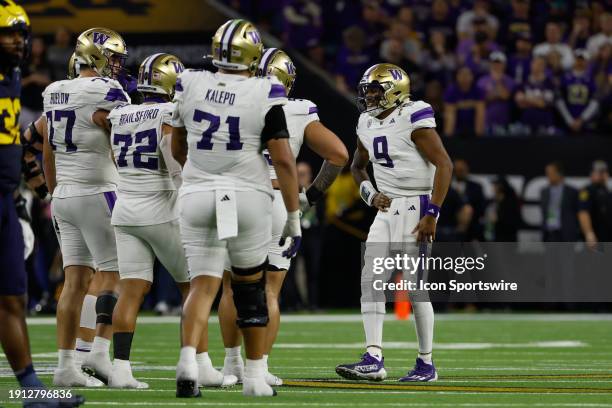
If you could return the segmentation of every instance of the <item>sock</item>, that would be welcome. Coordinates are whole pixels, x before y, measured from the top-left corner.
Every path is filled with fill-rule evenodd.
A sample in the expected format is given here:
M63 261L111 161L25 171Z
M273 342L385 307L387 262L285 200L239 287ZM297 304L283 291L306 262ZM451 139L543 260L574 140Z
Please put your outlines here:
M44 386L37 376L32 364L30 364L22 370L15 372L15 375L19 383L22 388L44 388Z
M237 346L235 347L225 348L225 353L226 357L240 357L241 355L241 346Z
M96 320L97 316L95 308L97 297L93 295L85 295L82 306L81 314L80 319L80 327L87 328L95 331L96 325Z
M419 349L419 355L423 360L425 362L429 364L431 363L431 354L433 346L434 314L433 308L431 302L412 302L412 306L416 332ZM429 357L422 358L421 355Z
M132 342L134 334L133 332L117 332L113 334L114 359L127 360L129 361Z
M195 361L196 361L196 351L195 347L189 346L185 346L181 348L180 353L179 362L190 364Z
M58 368L62 369L67 368L74 367L74 362L75 350L69 349L61 349L59 350L58 351Z
M427 364L432 364L432 353L429 353L425 354L419 353L418 356L421 360Z
M76 341L76 345L75 350L78 352L90 352L92 347L92 342L90 342L80 339L82 338L77 338Z
M268 354L263 354L262 359L264 363L263 362L264 368L264 369L266 372L269 371L268 368Z
M210 358L208 352L204 352L196 354L195 358L197 362L198 366L212 367L212 363Z
M131 365L129 360L114 358L113 363L113 368L122 369L127 369L131 371Z
M94 339L91 349L91 352L100 352L108 354L110 353L110 349L111 341L105 338L99 336L95 336Z
M366 349L366 350L370 355L374 357L380 361L381 360L383 356L382 349L376 346L368 346Z
M263 376L265 372L264 358L256 360L246 359L245 368L245 377L252 378L257 378Z
M378 358L382 358L382 345L383 325L385 314L385 304L382 302L363 302L361 305L361 309L366 341L366 346L371 355L373 355ZM370 350L376 353L376 355L372 354Z

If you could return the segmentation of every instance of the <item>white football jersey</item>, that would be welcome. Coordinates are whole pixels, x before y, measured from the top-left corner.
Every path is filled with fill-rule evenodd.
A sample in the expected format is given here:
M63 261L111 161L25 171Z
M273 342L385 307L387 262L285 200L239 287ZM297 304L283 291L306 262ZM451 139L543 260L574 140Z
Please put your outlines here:
M389 116L382 120L376 118L364 112L360 115L357 128L357 134L361 143L368 150L369 158L373 165L375 182L379 191L392 198L413 196L431 193L435 168L418 150L411 138L412 131L422 128L436 128L433 109L430 105L422 101L410 101L395 109Z
M297 158L303 143L305 127L312 122L319 121L317 105L310 101L305 99L289 99L287 104L283 106L286 119L289 136L289 141L290 147L295 158ZM264 154L268 163L270 179L277 179L276 173L267 149L265 149Z
M188 155L183 174L182 194L197 191L207 191L227 189L238 191L262 191L272 195L272 190L266 161L262 153L261 133L264 127L266 114L273 105L283 105L287 103L284 86L274 77L249 77L198 70L186 70L180 76L177 82L175 98L176 105L172 124L176 127L185 127L187 131Z
M170 125L174 106L172 102L135 105L126 105L113 109L107 118L112 124L111 143L119 174L118 198L112 216L112 225L153 225L167 222L179 218L176 206L176 188L169 174L160 146L163 135L163 124Z
M93 122L92 115L99 110L111 111L115 107L129 102L129 97L123 90L118 82L112 79L99 77L86 77L54 82L47 87L43 93L45 114L47 121L49 143L54 151L57 185L53 195L60 198L88 195L115 190L118 178L117 170L111 156L111 148L108 134Z

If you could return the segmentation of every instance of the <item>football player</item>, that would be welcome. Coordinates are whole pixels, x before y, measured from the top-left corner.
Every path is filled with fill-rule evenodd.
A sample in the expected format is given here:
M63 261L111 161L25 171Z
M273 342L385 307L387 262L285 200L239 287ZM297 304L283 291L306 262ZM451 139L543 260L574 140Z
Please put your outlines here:
M196 348L207 325L210 309L220 286L226 255L230 258L232 269L231 282L238 324L245 338L247 357L243 381L243 394L253 396L270 396L276 393L266 382L264 360L266 329L269 320L265 289L265 274L268 262L268 245L271 238L271 215L273 194L266 161L261 152L267 147L276 172L288 215L281 239L291 238L291 244L283 255L291 258L297 251L301 237L298 190L295 160L291 152L283 106L287 101L284 86L274 78L260 78L255 76L263 48L259 31L248 21L237 19L227 22L218 29L212 40L212 59L219 72L187 70L181 74L176 88L172 143L172 154L183 167L183 184L180 190L180 215L181 235L190 271L191 286L182 314L182 347L176 373L178 397L198 396Z
M300 194L301 208L303 212L322 196L348 161L348 152L342 141L319 121L317 107L313 102L303 99L290 99L283 107L289 133L289 143L293 154L296 158L304 141L316 153L324 159L320 172L312 184L306 191ZM268 152L264 150L264 155L268 162L274 193L272 216L272 238L268 252L269 263L266 275L266 294L270 319L267 329L265 352L263 356L265 364L266 380L269 385L282 385L281 379L269 373L267 365L267 359L279 330L280 318L278 299L283 282L290 265L290 259L282 256L286 246L280 246L279 241L288 214L283 205L277 177ZM240 337L236 322L236 313L232 298L230 272L224 271L223 292L219 309L219 314L226 353L223 373L241 376L243 363L240 351ZM296 69L291 59L284 51L274 48L264 50L258 69L258 76L274 76L283 84L289 96L296 77Z
M45 174L49 174L48 186L53 195L52 210L59 229L65 274L65 284L59 300L57 313L59 364L54 374L54 384L58 386L84 386L92 383L75 365L75 344L81 308L95 268L101 272L101 289L96 300L97 326L92 348L84 364L92 375L106 384L112 367L109 351L112 332L112 314L117 298L118 271L115 238L110 219L116 198L117 170L112 160L107 117L110 111L117 106L129 103L129 98L114 77L121 75L127 54L125 43L120 35L106 28L94 28L85 31L77 38L76 55L81 62L79 78L54 82L43 92L45 117L48 136L45 140L43 151Z
M25 58L30 32L30 25L28 17L22 7L17 5L11 0L0 3L0 214L2 221L0 225L0 319L4 328L0 331L0 342L9 363L21 387L44 387L33 368L25 319L26 291L26 274L24 260L24 242L14 203L14 193L21 180L21 170L22 148L20 144L18 116L20 111L20 101L21 83L19 66Z
M351 168L353 176L360 187L360 195L367 205L377 208L378 212L367 237L365 254L366 262L362 272L361 284L362 288L361 309L366 340L366 350L360 362L336 366L336 372L344 378L362 380L383 380L386 376L382 348L382 335L386 304L372 295L372 284L374 277L367 265L369 257L383 246L388 251L390 242L407 243L411 256L417 256L428 248L421 248L432 242L435 236L437 218L450 184L452 173L452 163L435 129L434 112L430 105L422 101L410 101L410 77L400 68L391 64L377 64L367 70L360 81L358 90L361 111L357 127L358 141ZM418 345L418 355L415 368L399 381L436 381L437 373L432 360L434 313L430 300L417 299L415 294L411 293L410 298L414 315ZM366 170L368 162L372 163L378 190L373 187Z
M174 55L159 53L147 57L140 66L137 86L143 97L142 105L126 105L113 109L108 116L112 130L111 141L120 177L117 202L111 220L114 226L117 245L120 277L120 294L113 316L113 336L114 360L109 386L116 388L148 388L147 384L135 380L132 374L129 358L139 308L153 281L153 267L156 256L173 276L184 298L189 290L189 276L180 238L176 191L182 182L180 165L173 159L170 149L171 128L170 124L173 110L172 99L178 74L184 70L182 62ZM238 380L234 377L224 380L223 375L213 367L208 357L199 363L199 384L207 386L232 385Z

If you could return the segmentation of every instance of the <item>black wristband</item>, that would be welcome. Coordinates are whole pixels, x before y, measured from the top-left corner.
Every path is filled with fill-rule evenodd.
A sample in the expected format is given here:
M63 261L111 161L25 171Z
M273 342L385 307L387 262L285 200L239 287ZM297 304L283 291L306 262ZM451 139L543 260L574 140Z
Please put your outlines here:
M34 189L38 197L42 200L44 200L47 196L49 193L49 191L46 184L42 184Z
M324 194L325 193L321 191L314 186L311 185L306 191L305 193L308 201L310 205L312 205L316 203Z

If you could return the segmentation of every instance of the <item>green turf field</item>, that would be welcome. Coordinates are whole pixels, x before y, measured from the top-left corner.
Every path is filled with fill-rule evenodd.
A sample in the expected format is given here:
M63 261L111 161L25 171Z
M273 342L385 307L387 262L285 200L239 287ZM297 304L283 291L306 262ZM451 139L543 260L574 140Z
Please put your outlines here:
M184 400L174 398L174 369L178 356L178 324L176 318L143 317L136 334L132 357L136 378L150 383L150 390L122 391L106 389L85 389L77 391L86 396L88 406L151 407L209 406L214 407L249 406L280 407L612 407L612 315L559 315L478 314L474 315L442 315L437 318L434 358L441 380L429 384L401 385L395 380L415 363L415 337L412 322L400 321L387 321L384 329L386 366L390 379L381 383L359 383L342 380L334 373L335 364L356 361L362 351L362 326L358 315L299 315L287 317L282 325L276 348L270 358L271 371L285 379L287 385L278 388L278 397L261 399L243 397L240 387L225 389L205 389L201 399ZM34 319L30 329L35 365L49 384L55 362L55 329L52 319ZM210 344L213 363L218 366L222 364L223 356L218 326L214 318L211 322ZM5 359L0 360L0 387L5 398L7 389L16 386Z

